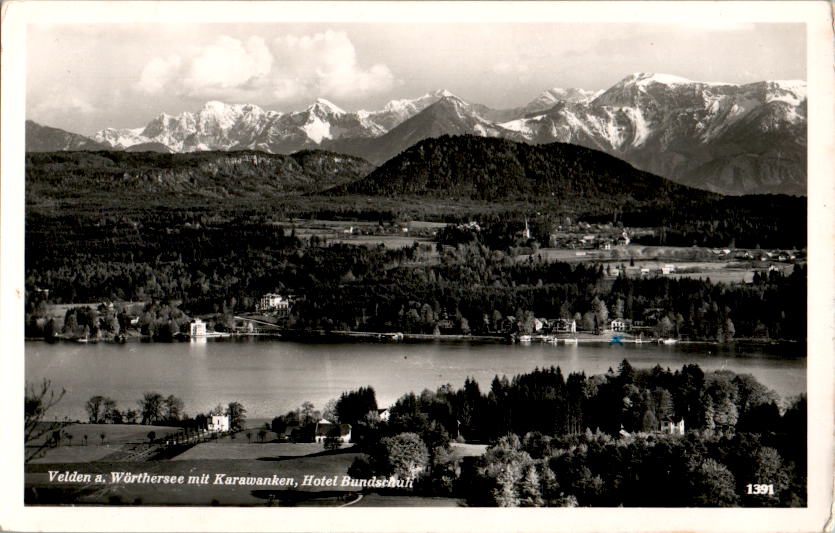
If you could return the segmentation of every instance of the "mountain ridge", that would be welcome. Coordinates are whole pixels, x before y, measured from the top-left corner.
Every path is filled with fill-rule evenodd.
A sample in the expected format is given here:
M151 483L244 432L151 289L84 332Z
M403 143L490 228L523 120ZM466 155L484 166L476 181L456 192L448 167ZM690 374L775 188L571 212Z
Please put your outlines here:
M448 134L472 134L537 144L565 142L599 150L625 160L636 167L688 185L725 194L778 193L806 195L806 84L801 80L775 80L741 84L694 81L668 74L632 73L605 90L594 92L577 89L548 89L524 107L496 109L463 100L444 88L413 99L390 100L381 110L348 112L328 100L318 99L304 110L287 113L268 111L251 104L226 104L216 101L207 102L200 111L176 115L160 114L142 128L100 130L92 141L119 150L144 150L181 152L215 150L255 150L286 155L302 149L326 149L361 157L379 166L421 139Z

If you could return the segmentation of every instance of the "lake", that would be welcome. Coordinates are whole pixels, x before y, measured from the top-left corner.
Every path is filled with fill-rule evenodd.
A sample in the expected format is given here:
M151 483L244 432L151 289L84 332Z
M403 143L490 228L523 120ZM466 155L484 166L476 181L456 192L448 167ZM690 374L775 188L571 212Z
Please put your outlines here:
M342 392L369 385L375 389L379 406L388 406L408 391L418 392L448 383L459 389L467 377L476 378L483 392L489 390L493 376L526 373L537 367L560 366L565 375L573 371L585 371L587 375L607 372L626 358L635 368L649 368L658 364L676 370L688 363L696 363L705 371L724 369L750 374L785 398L806 392L806 359L803 345L794 346L737 348L708 345L629 345L587 344L560 346L545 344L517 345L441 341L418 343L298 343L248 337L175 343L82 344L27 342L25 348L26 381L38 383L45 377L68 392L47 418L86 419L84 404L92 395L108 396L116 400L119 409L137 408L137 401L148 390L182 397L188 415L206 412L218 404L240 401L245 407L249 418L271 418L299 406L304 401L311 401L319 409Z

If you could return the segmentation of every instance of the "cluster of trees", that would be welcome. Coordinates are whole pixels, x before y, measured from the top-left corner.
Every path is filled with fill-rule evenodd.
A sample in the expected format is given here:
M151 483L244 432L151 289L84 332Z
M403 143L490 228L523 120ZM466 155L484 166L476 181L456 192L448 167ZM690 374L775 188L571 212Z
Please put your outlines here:
M184 410L184 403L182 399L172 394L165 396L157 392L146 392L141 399L137 400L138 409L118 409L116 401L109 397L100 395L93 395L85 404L85 409L88 415L89 424L130 424L139 423L149 425L163 425L193 428L206 428L212 415L225 415L229 417L231 431L239 431L245 427L246 415L246 409L241 403L234 401L224 406L220 404L205 414L201 413L193 417L188 416Z
M807 223L807 198L777 195L750 195L741 197L726 196L707 203L696 203L674 210L664 209L660 210L628 211L620 218L624 225L642 227L656 227L660 229L651 235L642 235L635 238L635 243L650 245L722 247L730 245L742 248L802 248L806 247ZM595 221L607 221L605 215L588 219Z
M782 405L776 394L748 375L724 371L705 373L696 365L686 365L679 370L635 369L625 359L616 371L587 377L584 373L570 373L566 379L559 368L540 369L510 378L495 376L488 393L482 393L477 382L468 378L460 390L446 384L435 391L405 394L390 408L388 421L379 420L368 392L342 395L356 399L365 397L361 449L366 454L355 461L350 472L354 476L389 475L418 479L418 488L428 494L464 497L473 505L525 506L642 506L805 505L806 468L806 396L801 396ZM452 441L491 443L485 456L461 460L452 453ZM660 431L660 420L685 420L686 435L671 435ZM772 483L776 492L762 497L746 494L747 483Z
M324 412L317 410L312 402L304 401L300 407L289 411L285 414L274 417L270 424L271 430L281 437L287 433L288 427L291 431L289 436L293 441L303 442L312 441L314 437L313 432L315 428L313 426L318 420L324 416L328 421L335 422L336 417L333 405L329 405Z
M658 507L805 506L805 480L795 476L796 464L785 462L780 453L758 434L708 435L691 432L684 437L655 434L644 434L615 438L605 433L588 432L564 437L551 437L534 431L521 438L514 434L502 437L480 458L464 465L458 481L462 493L471 505L494 506L581 506L610 507L625 506ZM774 494L751 495L745 487L759 478L774 486Z

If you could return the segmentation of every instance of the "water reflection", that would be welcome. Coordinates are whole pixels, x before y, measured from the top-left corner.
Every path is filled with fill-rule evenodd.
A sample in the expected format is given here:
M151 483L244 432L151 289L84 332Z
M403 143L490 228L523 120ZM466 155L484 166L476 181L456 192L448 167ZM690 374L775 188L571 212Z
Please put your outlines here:
M189 351L190 355L197 356L205 356L207 352L208 339L204 337L191 338L189 344Z

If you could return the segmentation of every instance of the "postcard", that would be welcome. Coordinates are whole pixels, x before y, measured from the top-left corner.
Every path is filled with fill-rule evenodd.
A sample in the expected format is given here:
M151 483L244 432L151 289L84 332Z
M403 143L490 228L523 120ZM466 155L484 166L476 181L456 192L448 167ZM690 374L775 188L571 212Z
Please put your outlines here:
M826 529L832 498L833 106L832 37L828 4L820 2L10 2L3 4L2 271L4 494L0 526L13 531L227 531L814 531Z

